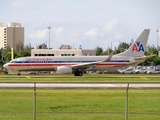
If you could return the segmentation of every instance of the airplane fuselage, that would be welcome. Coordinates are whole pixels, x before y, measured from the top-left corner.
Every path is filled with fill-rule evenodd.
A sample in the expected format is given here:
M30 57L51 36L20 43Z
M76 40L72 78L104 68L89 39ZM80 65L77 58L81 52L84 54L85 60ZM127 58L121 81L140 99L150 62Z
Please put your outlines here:
M88 70L95 71L103 71L109 69L115 69L125 67L127 67L127 64L131 61L133 61L133 58L130 57L126 58L128 57L116 56L114 55L110 61L108 62L98 62L99 61L103 61L108 56L68 56L62 57L64 56L56 57L51 57L47 56L43 57L26 57L18 58L13 60L8 63L7 62L7 66L10 70L17 71L56 71L56 68L60 66L71 66L79 64L83 64L88 63L97 62L96 64L92 66L92 65L87 68Z

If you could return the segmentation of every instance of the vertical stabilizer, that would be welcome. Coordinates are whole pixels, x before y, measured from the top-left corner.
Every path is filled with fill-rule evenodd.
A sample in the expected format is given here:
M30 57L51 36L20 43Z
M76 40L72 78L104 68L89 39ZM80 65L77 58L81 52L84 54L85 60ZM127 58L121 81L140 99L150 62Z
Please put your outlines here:
M137 57L144 56L145 51L146 49L146 45L148 40L149 32L150 34L150 29L144 29L144 30L139 36L132 44L129 48L129 50L128 48L125 52L118 54L116 55L118 56L126 56Z

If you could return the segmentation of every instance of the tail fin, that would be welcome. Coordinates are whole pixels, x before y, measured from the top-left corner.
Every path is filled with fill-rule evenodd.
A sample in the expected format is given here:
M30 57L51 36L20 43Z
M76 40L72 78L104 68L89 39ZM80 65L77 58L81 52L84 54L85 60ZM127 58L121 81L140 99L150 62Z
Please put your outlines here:
M139 36L132 44L129 48L130 49L128 49L124 52L116 55L120 56L128 56L137 57L144 56L144 53L146 49L146 45L147 43L150 30L151 29L144 29L144 30Z

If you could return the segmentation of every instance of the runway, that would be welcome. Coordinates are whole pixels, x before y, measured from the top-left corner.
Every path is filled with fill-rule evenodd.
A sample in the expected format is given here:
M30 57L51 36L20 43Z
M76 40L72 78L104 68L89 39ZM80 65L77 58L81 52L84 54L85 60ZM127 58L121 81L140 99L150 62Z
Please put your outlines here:
M106 82L100 83L93 82L89 83L89 82L87 83L83 82L85 83L79 82L80 83L72 82L67 82L69 83L63 82L56 82L52 83L48 82L44 83L45 82L39 83L22 83L16 82L10 83L6 82L1 82L0 85L0 89L36 89L34 88L39 89L160 89L160 82L153 82L155 83L150 82L146 82L136 83L138 82L125 83L121 82L123 83L118 82L110 83L108 82L107 84Z

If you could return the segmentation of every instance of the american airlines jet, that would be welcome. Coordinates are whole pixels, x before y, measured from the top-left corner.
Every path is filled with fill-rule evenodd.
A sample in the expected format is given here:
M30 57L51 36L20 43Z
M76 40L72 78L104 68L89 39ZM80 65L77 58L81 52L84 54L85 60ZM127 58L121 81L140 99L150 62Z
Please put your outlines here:
M18 76L19 74L20 76L22 71L55 71L59 74L66 73L72 73L76 76L82 76L85 70L86 71L103 71L111 69L116 69L136 65L142 62L147 58L152 57L150 56L145 56L144 54L146 47L150 30L151 29L145 29L140 35L125 52L114 55L113 56L113 52L108 56L58 56L60 57L55 56L51 57L52 56L47 56L23 57L14 59L7 63L3 66L7 71L11 70L17 72Z

